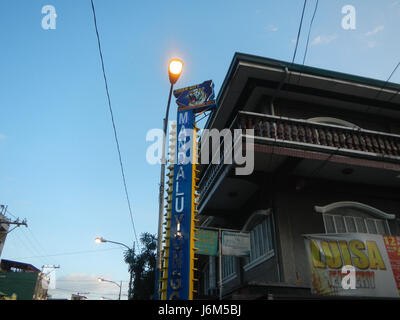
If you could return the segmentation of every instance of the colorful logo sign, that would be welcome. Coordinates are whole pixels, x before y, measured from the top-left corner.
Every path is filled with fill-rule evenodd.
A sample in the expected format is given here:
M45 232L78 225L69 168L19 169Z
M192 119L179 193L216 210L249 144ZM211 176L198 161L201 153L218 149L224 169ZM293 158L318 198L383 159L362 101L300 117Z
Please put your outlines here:
M199 112L205 109L215 106L216 102L214 99L214 85L211 79L200 84L176 90L174 90L174 96L177 98L176 103L178 104L179 110L188 109L196 109L196 112Z

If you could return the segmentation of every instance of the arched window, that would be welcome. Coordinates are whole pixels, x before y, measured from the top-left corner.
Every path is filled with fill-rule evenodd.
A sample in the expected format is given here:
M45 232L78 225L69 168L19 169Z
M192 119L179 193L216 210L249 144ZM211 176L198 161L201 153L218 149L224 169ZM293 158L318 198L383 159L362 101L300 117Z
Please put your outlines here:
M244 232L250 232L250 256L247 258L245 258L245 263L244 270L246 271L259 264L271 258L274 254L273 235L273 231L272 212L269 208L268 210L258 210L253 213L248 219L241 231Z
M320 123L329 124L347 127L351 128L355 128L359 129L360 127L352 123L341 119L329 117L314 117L306 120L308 121Z
M322 213L326 233L362 233L375 234L390 235L390 229L388 224L388 220L395 219L395 215L388 214L375 208L361 203L349 201L344 201L340 202L336 202L323 207L317 206L314 207L316 212Z

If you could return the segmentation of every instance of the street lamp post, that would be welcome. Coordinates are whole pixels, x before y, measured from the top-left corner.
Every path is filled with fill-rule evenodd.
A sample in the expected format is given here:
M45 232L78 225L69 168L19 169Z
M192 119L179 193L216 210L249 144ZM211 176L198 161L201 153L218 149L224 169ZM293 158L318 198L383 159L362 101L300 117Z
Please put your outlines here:
M119 285L117 282L104 279L104 278L99 277L98 280L100 282L107 282L112 283L118 286L119 288L119 298L118 300L122 299L121 298L121 296L122 282L121 280Z
M162 266L161 257L162 235L163 212L164 202L165 169L166 161L165 155L166 143L166 139L168 120L171 98L174 84L176 83L180 76L183 68L183 62L178 59L172 59L169 64L168 70L170 83L170 88L166 112L165 118L163 120L163 142L162 146L161 169L160 179L159 202L159 211L158 232L157 259L155 281L155 288L154 297L158 297L159 280L161 277L161 270Z
M95 237L95 242L98 243L103 243L107 242L116 244L121 245L125 247L129 250L131 250L133 249L128 246L122 243L109 240L107 240L101 237L97 237L96 239Z
M101 237L97 237L96 239L95 237L95 242L98 243L103 243L107 242L117 244L125 247L129 250L132 250L132 248L131 248L125 244L122 244L124 243L108 240L107 240ZM130 273L129 288L129 292L128 299L131 297L132 293L132 269ZM133 245L133 249L135 246L135 242Z

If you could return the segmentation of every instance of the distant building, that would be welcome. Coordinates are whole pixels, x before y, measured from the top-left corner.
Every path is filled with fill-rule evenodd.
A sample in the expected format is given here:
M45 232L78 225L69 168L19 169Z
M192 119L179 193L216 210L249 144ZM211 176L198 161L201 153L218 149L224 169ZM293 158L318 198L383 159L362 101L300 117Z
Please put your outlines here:
M255 163L252 175L235 176L235 164L223 163L223 152L212 154L210 158L220 158L221 164L201 164L199 188L199 227L225 228L250 232L250 255L246 257L222 256L222 299L251 299L316 297L317 279L312 278L304 235L352 235L363 237L400 236L400 86L396 84L244 54L235 54L217 99L218 107L208 119L205 129L243 129L253 129ZM219 280L218 256L199 256L199 297L218 298ZM356 263L369 254L362 243L350 255L348 247L329 247L325 242L324 252L334 252L334 256L319 257L319 251L312 252L314 260L321 259L320 265L332 264L333 257ZM400 272L394 262L390 285L400 290ZM366 259L365 271L356 273L363 277L377 275L376 263L369 268ZM338 260L332 275L337 275L343 263ZM373 288L364 288L364 293L380 296ZM357 287L365 280L357 278ZM331 290L336 284L328 281ZM385 260L385 267L391 268Z
M87 297L82 295L76 294L72 294L71 296L71 300L87 300Z
M0 291L4 297L10 297L15 296L17 300L47 300L47 292L49 283L49 279L38 269L32 265L20 262L2 259L0 263Z

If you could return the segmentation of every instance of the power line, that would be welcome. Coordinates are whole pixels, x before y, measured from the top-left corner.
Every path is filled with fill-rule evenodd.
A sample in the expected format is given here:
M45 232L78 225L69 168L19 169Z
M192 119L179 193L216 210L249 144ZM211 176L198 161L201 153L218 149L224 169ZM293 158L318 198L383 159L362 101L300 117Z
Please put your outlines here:
M101 46L97 23L96 15L93 0L91 0L91 4L94 22L95 29L97 38L99 53L101 62L102 70L108 102L109 109L114 133L114 136L117 148L120 166L123 182L126 197L128 205L130 216L131 221L137 245L139 246L139 242L136 233L130 201L128 193L127 186L121 154L118 138L111 102L105 70L104 63Z
M303 67L305 64L305 62L308 51L309 41L312 28L312 27L314 20L318 7L319 0L316 0L316 2L312 18L310 24L307 38L306 47L303 58L302 65ZM298 78L297 85L300 81L301 75L302 75L301 70Z
M67 252L54 254L44 255L35 256L27 257L15 258L17 259L21 259L38 258L49 257L67 255L72 255L79 254L92 253L104 251L117 250L121 250L120 246L115 248L102 249L94 250L79 251L73 252Z
M304 1L304 3L301 18L298 30L297 38L294 52L291 65L293 66L297 51L299 40L301 32L303 19L304 18L304 14L306 6L307 0ZM290 83L291 73L289 75L288 83Z
M316 4L315 6L313 15L311 20L308 34L307 38L306 47L302 63L303 65L305 64L305 60L307 55L309 42L310 36L311 31L313 23L318 7L319 0L316 0Z
M305 0L304 2L303 11L302 9L302 14L299 27L298 32L296 43L295 49L292 60L292 65L294 62L298 46L300 36L301 32L302 24L305 10L306 6L307 0Z
M389 77L387 79L384 84L380 89L378 93L376 94L375 98L377 98L381 93L388 83L397 69L400 65L400 62L399 62L391 73ZM389 100L390 102L393 97L394 96L392 96L390 100ZM399 92L397 92L393 95L395 95Z
M44 257L48 256L48 255L46 251L31 229L31 228L27 226L27 228L28 232L26 234L24 230L22 233L27 240L30 244L32 248L36 251L37 254L41 255L41 253L45 254L43 255ZM7 206L6 211L6 212L10 214L11 216L15 217L9 210ZM29 238L28 236L29 233ZM36 241L36 245L35 243Z

